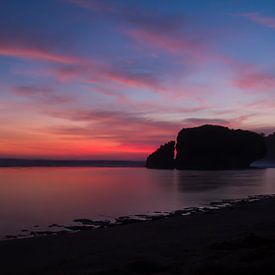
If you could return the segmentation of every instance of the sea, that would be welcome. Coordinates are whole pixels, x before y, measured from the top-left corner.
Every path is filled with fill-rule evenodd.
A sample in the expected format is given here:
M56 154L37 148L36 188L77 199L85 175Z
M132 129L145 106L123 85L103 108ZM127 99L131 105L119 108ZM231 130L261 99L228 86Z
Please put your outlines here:
M121 216L142 215L152 215L158 213L166 213L189 207L196 207L208 205L209 203L226 199L237 199L257 195L267 195L275 193L275 168L219 171L153 170L140 167L27 167L23 168L15 167L9 168L0 168L0 239L19 237L28 237L33 236L35 231L53 230L55 228L76 225L75 219L106 220L113 220Z

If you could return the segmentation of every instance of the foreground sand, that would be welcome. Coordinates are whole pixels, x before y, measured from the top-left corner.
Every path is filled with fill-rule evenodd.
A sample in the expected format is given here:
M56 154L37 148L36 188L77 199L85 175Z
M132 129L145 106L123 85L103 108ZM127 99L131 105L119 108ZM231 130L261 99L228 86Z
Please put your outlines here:
M62 235L0 242L0 274L275 274L275 198L266 198L258 201L241 203L226 208L188 216L176 216L153 221L118 226L102 229Z

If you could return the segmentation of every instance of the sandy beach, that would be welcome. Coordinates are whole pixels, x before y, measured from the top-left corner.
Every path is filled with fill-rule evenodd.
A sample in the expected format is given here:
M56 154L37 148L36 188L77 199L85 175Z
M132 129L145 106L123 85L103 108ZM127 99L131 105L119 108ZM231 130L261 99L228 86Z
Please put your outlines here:
M185 216L177 215L157 220L116 226L107 228L62 235L4 241L0 242L1 274L261 274L274 274L275 270L274 258L275 254L275 198L271 197L249 202L243 201L221 209L214 209L204 212Z

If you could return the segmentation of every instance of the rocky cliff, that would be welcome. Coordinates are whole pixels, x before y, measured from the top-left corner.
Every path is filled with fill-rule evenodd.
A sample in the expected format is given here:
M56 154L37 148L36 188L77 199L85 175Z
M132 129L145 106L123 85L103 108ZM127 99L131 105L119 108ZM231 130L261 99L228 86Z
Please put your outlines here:
M174 152L175 142L170 142L162 146L147 158L146 167L151 168L165 169L169 168L186 169L241 169L249 167L251 163L264 157L266 153L266 146L264 137L254 132L241 130L233 130L226 127L211 125L203 125L203 126L192 128L184 128L178 133L176 147L176 157L174 161Z
M266 152L266 148L264 138L260 135L253 132L241 130L232 130L226 127L209 125L205 125L200 127L192 128L182 129L177 136L177 143L176 147L177 151L175 167L179 169L235 169L248 168L252 162L253 162L264 157Z
M170 141L170 142L160 146L157 150L150 155L148 157L146 161L146 167L148 168L167 169L172 169L175 167L174 162L174 157L175 143L174 141Z

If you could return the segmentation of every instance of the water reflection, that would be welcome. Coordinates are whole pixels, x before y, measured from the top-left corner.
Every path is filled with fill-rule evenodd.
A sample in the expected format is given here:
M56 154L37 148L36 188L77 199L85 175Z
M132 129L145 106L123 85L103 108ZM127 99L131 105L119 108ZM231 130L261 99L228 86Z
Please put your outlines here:
M0 234L15 233L23 229L32 230L34 225L39 225L39 228L47 228L51 223L68 224L77 218L103 219L135 214L147 214L156 211L170 211L186 207L195 206L222 199L246 197L250 195L275 193L275 169L267 169L227 171L187 171L165 170L151 170L143 168L91 168L6 168L0 169Z
M265 180L266 173L266 169L253 169L249 170L235 170L231 171L227 170L223 171L176 171L176 180L179 193L180 192L205 192L209 191L213 189L224 189L229 186L229 187L238 186L248 186L252 187L252 185L262 187Z

